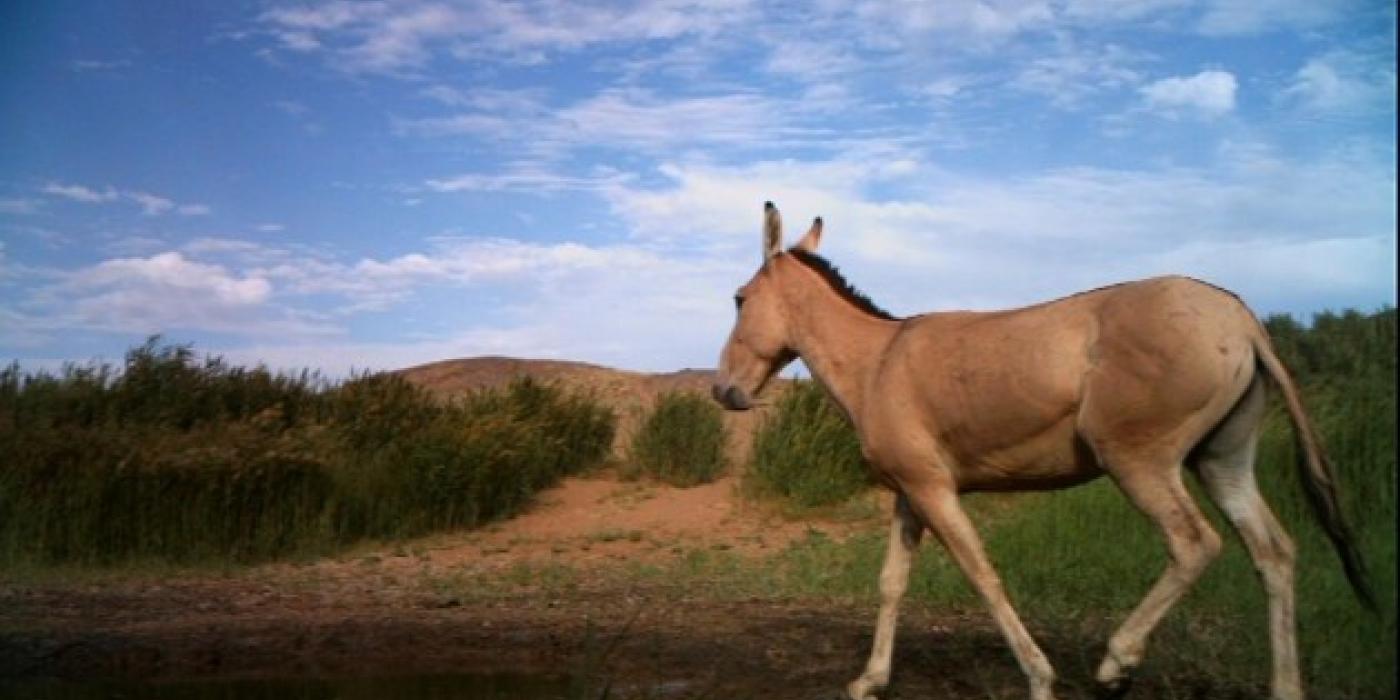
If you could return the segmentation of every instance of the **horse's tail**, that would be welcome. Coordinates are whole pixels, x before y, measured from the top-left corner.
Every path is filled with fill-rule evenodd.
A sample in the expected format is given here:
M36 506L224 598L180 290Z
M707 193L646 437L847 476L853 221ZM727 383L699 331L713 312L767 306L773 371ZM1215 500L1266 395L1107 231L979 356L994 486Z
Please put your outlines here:
M1282 393L1293 428L1297 469L1312 512L1332 543L1341 561L1347 578L1358 599L1372 612L1378 609L1365 563L1341 509L1337 491L1335 474L1322 448L1322 444L1311 420L1303 405L1300 394L1289 373L1274 351L1265 328L1260 324L1253 345L1259 363Z

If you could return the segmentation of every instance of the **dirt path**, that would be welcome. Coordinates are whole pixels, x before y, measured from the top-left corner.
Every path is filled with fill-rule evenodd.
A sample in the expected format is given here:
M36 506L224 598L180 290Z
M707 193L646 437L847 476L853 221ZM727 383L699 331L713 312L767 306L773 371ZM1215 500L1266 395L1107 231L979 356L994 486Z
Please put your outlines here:
M732 480L686 490L593 478L571 479L544 494L530 512L486 531L441 536L300 565L274 564L222 576L192 574L103 576L84 582L0 582L0 696L6 680L41 677L144 680L374 676L420 673L517 672L572 675L611 686L611 697L829 698L858 672L869 647L874 610L871 602L744 597L705 588L704 582L629 578L625 563L662 562L688 549L723 549L758 560L815 528L837 538L882 526L884 504L871 504L864 517L837 522L789 522L736 498ZM999 637L981 614L959 615L924 608L913 599L904 607L892 697L1023 698L1023 678ZM1060 668L1064 698L1092 697L1089 679L1103 640L1056 637L1056 631L1036 630ZM1210 688L1149 687L1136 689L1135 698L1227 697ZM531 577L552 563L581 573L561 587ZM526 565L524 578L510 575Z
M773 507L754 503L739 496L737 479L727 476L712 483L683 489L652 483L619 481L609 476L566 478L560 485L542 492L527 511L512 519L464 536L423 540L415 567L426 564L438 569L494 571L525 563L549 563L583 569L620 563L664 563L684 551L695 549L728 550L753 557L778 551L814 530L838 538L882 527L890 508L889 497L873 492L863 501L847 509L843 518L794 521L782 517Z

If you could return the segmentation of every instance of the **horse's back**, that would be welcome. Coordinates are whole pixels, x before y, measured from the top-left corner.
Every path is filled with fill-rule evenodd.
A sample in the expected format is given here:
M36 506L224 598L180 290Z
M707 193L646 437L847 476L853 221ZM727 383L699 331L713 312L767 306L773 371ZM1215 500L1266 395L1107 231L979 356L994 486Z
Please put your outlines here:
M1138 435L1153 439L1190 419L1204 406L1221 402L1220 395L1235 391L1236 375L1252 360L1247 309L1230 293L1185 277L1162 277L1110 286L1033 306L1005 311L937 313L913 318L888 349L876 393L883 405L874 409L875 420L901 426L899 430L875 431L891 441L915 429L931 438L965 470L959 481L974 489L980 481L1015 487L1080 481L1096 474L1095 459L1079 434L1086 417L1109 440Z

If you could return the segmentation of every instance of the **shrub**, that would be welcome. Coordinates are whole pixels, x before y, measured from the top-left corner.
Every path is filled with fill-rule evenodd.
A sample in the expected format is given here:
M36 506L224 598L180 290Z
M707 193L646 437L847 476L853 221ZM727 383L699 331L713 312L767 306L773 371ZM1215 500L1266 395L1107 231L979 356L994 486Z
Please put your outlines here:
M858 439L848 421L822 388L812 381L795 381L787 390L779 401L774 415L768 418L755 434L752 455L746 475L747 488L756 495L774 495L801 507L825 506L839 503L861 493L869 485L869 470L863 459Z
M632 479L642 473L672 485L685 487L713 481L725 468L725 431L720 410L713 401L692 392L675 392L663 393L632 440L628 463L623 475Z

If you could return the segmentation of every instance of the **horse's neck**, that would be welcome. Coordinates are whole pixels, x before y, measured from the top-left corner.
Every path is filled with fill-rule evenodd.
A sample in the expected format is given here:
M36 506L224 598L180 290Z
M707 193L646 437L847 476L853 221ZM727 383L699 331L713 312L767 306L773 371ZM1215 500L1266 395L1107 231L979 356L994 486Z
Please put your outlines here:
M867 387L900 323L872 316L832 293L802 294L791 305L795 349L816 379L824 385L851 419L858 424L863 413Z

